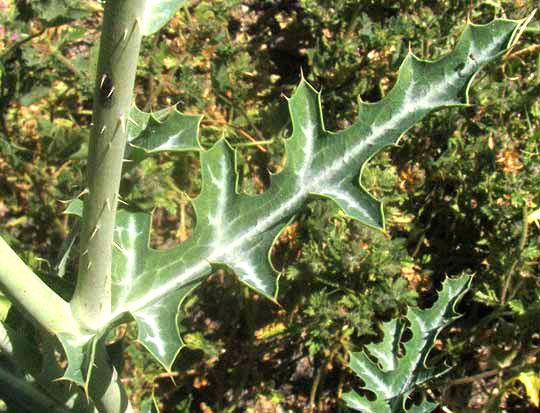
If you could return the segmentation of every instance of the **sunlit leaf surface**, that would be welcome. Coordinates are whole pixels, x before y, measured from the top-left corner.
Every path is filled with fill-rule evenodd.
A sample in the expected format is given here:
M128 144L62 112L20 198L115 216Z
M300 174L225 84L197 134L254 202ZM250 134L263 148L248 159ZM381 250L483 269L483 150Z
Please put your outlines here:
M369 413L431 412L437 405L427 401L412 405L407 411L405 407L406 399L415 387L446 372L447 368L430 368L425 365L425 360L434 344L437 334L458 315L454 310L456 303L468 289L472 277L464 276L458 279L450 279L446 280L435 304L428 309L409 308L406 317L408 325L400 320L392 320L383 324L383 341L366 346L369 355L365 352L350 353L349 367L365 382L365 388L375 393L377 400L370 400L353 390L344 394L343 398L349 407L362 412ZM405 342L401 341L405 327L410 328L411 338Z
M277 277L267 257L276 238L312 196L331 199L345 214L373 228L385 228L381 205L361 186L361 173L368 160L383 148L397 143L402 134L431 111L444 107L467 104L467 89L478 69L504 53L520 21L496 20L486 26L468 25L452 53L435 62L422 61L410 54L402 64L397 83L382 101L372 104L361 104L356 120L351 127L336 133L326 131L322 117L320 95L303 79L288 101L293 128L292 136L286 141L286 164L281 172L272 176L270 188L262 194L253 196L237 192L236 152L222 139L209 150L200 152L202 181L201 193L193 201L197 223L190 238L179 246L163 252L149 248L150 215L119 211L116 224L113 269L112 320L128 312L135 320L139 328L139 340L168 369L182 345L176 325L180 303L189 292L216 268L227 268L244 283L266 297L275 299L277 292ZM130 124L130 146L147 153L163 150L201 150L196 137L200 118L169 111L151 115L134 110ZM391 354L400 331L399 326L390 324L387 328L390 335L379 350L379 361L384 369L392 369L392 362L416 366L422 355L413 360L384 359L383 352ZM374 373L370 385L381 392L383 405L395 392L408 389L400 375L392 379L397 381L387 385L384 373ZM421 339L426 340L424 327L418 327ZM416 309L408 313L412 324ZM417 383L423 380L422 376L414 376Z

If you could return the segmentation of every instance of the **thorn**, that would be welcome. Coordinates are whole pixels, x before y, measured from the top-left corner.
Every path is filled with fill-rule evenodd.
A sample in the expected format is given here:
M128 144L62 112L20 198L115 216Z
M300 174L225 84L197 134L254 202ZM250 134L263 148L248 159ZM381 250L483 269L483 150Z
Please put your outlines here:
M115 88L113 85L110 90L106 96L107 99L110 99L112 96L115 90Z
M129 205L128 203L123 200L119 197L118 198L118 202L123 204L124 205Z
M134 160L130 159L123 159L123 162L134 162Z
M89 192L89 188L85 188L76 198L79 198L84 195L89 194L90 190Z
M127 250L123 248L113 241L113 247L117 248L123 255L127 255L128 254Z
M87 270L89 270L90 269L92 265L91 261L89 261L87 266Z
M105 126L107 125L103 125L100 131L100 135L103 135L107 127Z
M99 225L96 225L95 229L94 230L89 239L90 240L92 240L96 234L99 230L100 229Z
M88 250L87 248L81 255L82 256L83 256L87 255L89 251Z
M100 84L100 88L103 88L105 82L107 78L107 74L103 73L101 79Z
M129 32L129 37L128 34L128 30L126 29L124 29L124 31L121 42L122 41L124 41L130 38L134 32L136 27L138 26L139 27L139 31L142 31L142 24L140 20L140 18L136 18Z
M134 124L138 127L140 128L141 127L135 120L130 117L128 117L128 121L132 122Z
M126 121L125 117L122 116L119 120L122 130L123 133L125 134L127 131L126 125Z

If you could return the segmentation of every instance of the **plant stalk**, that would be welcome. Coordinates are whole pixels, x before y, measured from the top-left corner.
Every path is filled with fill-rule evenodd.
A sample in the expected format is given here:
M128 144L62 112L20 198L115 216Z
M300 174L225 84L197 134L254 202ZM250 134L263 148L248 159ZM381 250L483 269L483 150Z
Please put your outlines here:
M147 0L116 0L106 2L105 8L95 89L93 115L93 126L90 139L87 177L88 193L84 206L80 248L79 270L76 289L71 304L75 317L88 329L97 330L109 322L111 311L111 278L113 234L122 166L127 137L127 125L133 98L133 90L141 40L141 24Z
M11 397L25 406L31 407L35 411L39 411L53 413L70 413L69 409L39 390L27 381L21 378L16 376L4 368L0 367L0 395L3 397Z
M133 413L133 409L127 396L124 386L121 382L117 371L111 364L104 345L105 344L101 343L95 348L97 353L94 362L96 373L92 375L89 385L89 391L98 411L104 413Z
M69 304L58 295L39 278L20 258L0 236L0 290L6 294L17 306L48 331L53 334L63 332L75 334L79 331L79 325L73 317Z
M507 294L510 287L511 281L514 273L517 266L520 262L522 258L522 254L526 246L528 235L528 208L526 204L523 207L523 214L522 231L520 239L517 250L516 257L512 262L505 274L503 278L504 280L504 284L502 290L500 302L502 307L506 306L507 300Z

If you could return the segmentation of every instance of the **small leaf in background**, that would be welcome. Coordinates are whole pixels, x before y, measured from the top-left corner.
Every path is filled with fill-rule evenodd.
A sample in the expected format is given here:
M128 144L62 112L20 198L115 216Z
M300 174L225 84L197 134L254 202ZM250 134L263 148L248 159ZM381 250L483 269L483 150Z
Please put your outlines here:
M48 26L52 27L65 24L77 19L88 17L91 13L90 9L83 8L80 1L76 0L50 0L46 1L42 1L32 2L32 8L34 9L34 13Z
M139 409L140 413L155 413L159 412L159 409L154 398L150 398L152 399L147 399L142 402Z
M439 332L459 315L454 310L457 303L469 288L472 277L463 276L457 279L448 279L444 282L437 301L428 309L409 308L406 317L412 337L403 343L403 334L407 326L403 321L394 319L383 324L383 341L366 346L370 356L365 352L356 352L350 353L349 367L366 383L364 388L376 394L376 400L370 400L353 390L344 394L343 398L349 407L362 412L371 413L405 413L405 402L418 385L445 373L449 369L426 367L426 360ZM430 412L438 405L422 400L421 404L411 406L408 412ZM377 363L371 358L376 357Z
M184 0L147 0L147 5L142 24L142 31L143 35L150 35L156 32L167 23L170 19L179 9L184 4Z
M540 374L530 371L532 372L524 372L520 374L512 380L519 381L525 388L525 390L530 399L532 404L536 407L540 407L540 399L539 395L540 389Z

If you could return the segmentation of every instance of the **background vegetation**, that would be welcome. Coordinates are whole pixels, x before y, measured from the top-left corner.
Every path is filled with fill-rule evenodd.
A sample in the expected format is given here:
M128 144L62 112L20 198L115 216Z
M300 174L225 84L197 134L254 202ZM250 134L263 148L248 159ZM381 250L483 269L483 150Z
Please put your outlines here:
M540 378L538 366L540 299L539 259L540 181L540 33L536 20L512 52L480 73L470 92L472 107L437 112L408 132L399 145L376 156L366 168L363 184L384 201L388 227L383 234L341 217L328 202L313 201L281 237L271 256L282 273L278 307L253 293L226 273L215 273L185 305L187 317L182 321L187 346L168 375L136 343L126 348L128 360L123 373L135 405L154 394L165 412L346 412L338 397L356 381L346 367L346 353L380 337L380 322L403 312L406 304L429 305L444 277L475 273L472 288L458 308L465 315L438 339L433 363L447 362L455 368L425 390L449 412L485 411L538 412ZM466 22L485 23L496 17L523 18L534 9L534 1L296 0L193 0L157 35L145 40L137 81L137 105L148 112L176 103L182 112L204 114L201 139L206 147L224 135L238 149L242 189L251 193L263 192L270 172L278 170L283 162L283 139L290 134L286 100L302 75L323 93L323 110L329 131L343 128L353 120L359 100L377 101L389 90L409 49L421 58L434 59L449 51ZM68 289L72 272L58 260L60 248L76 224L62 214L66 201L75 197L84 189L84 171L101 13L100 3L69 0L0 1L0 232L40 277L65 269ZM188 238L194 220L189 198L199 193L199 177L188 172L199 166L196 154L168 154L149 159L126 173L121 196L133 209L154 210L153 247L166 248ZM134 337L133 325L117 333Z

